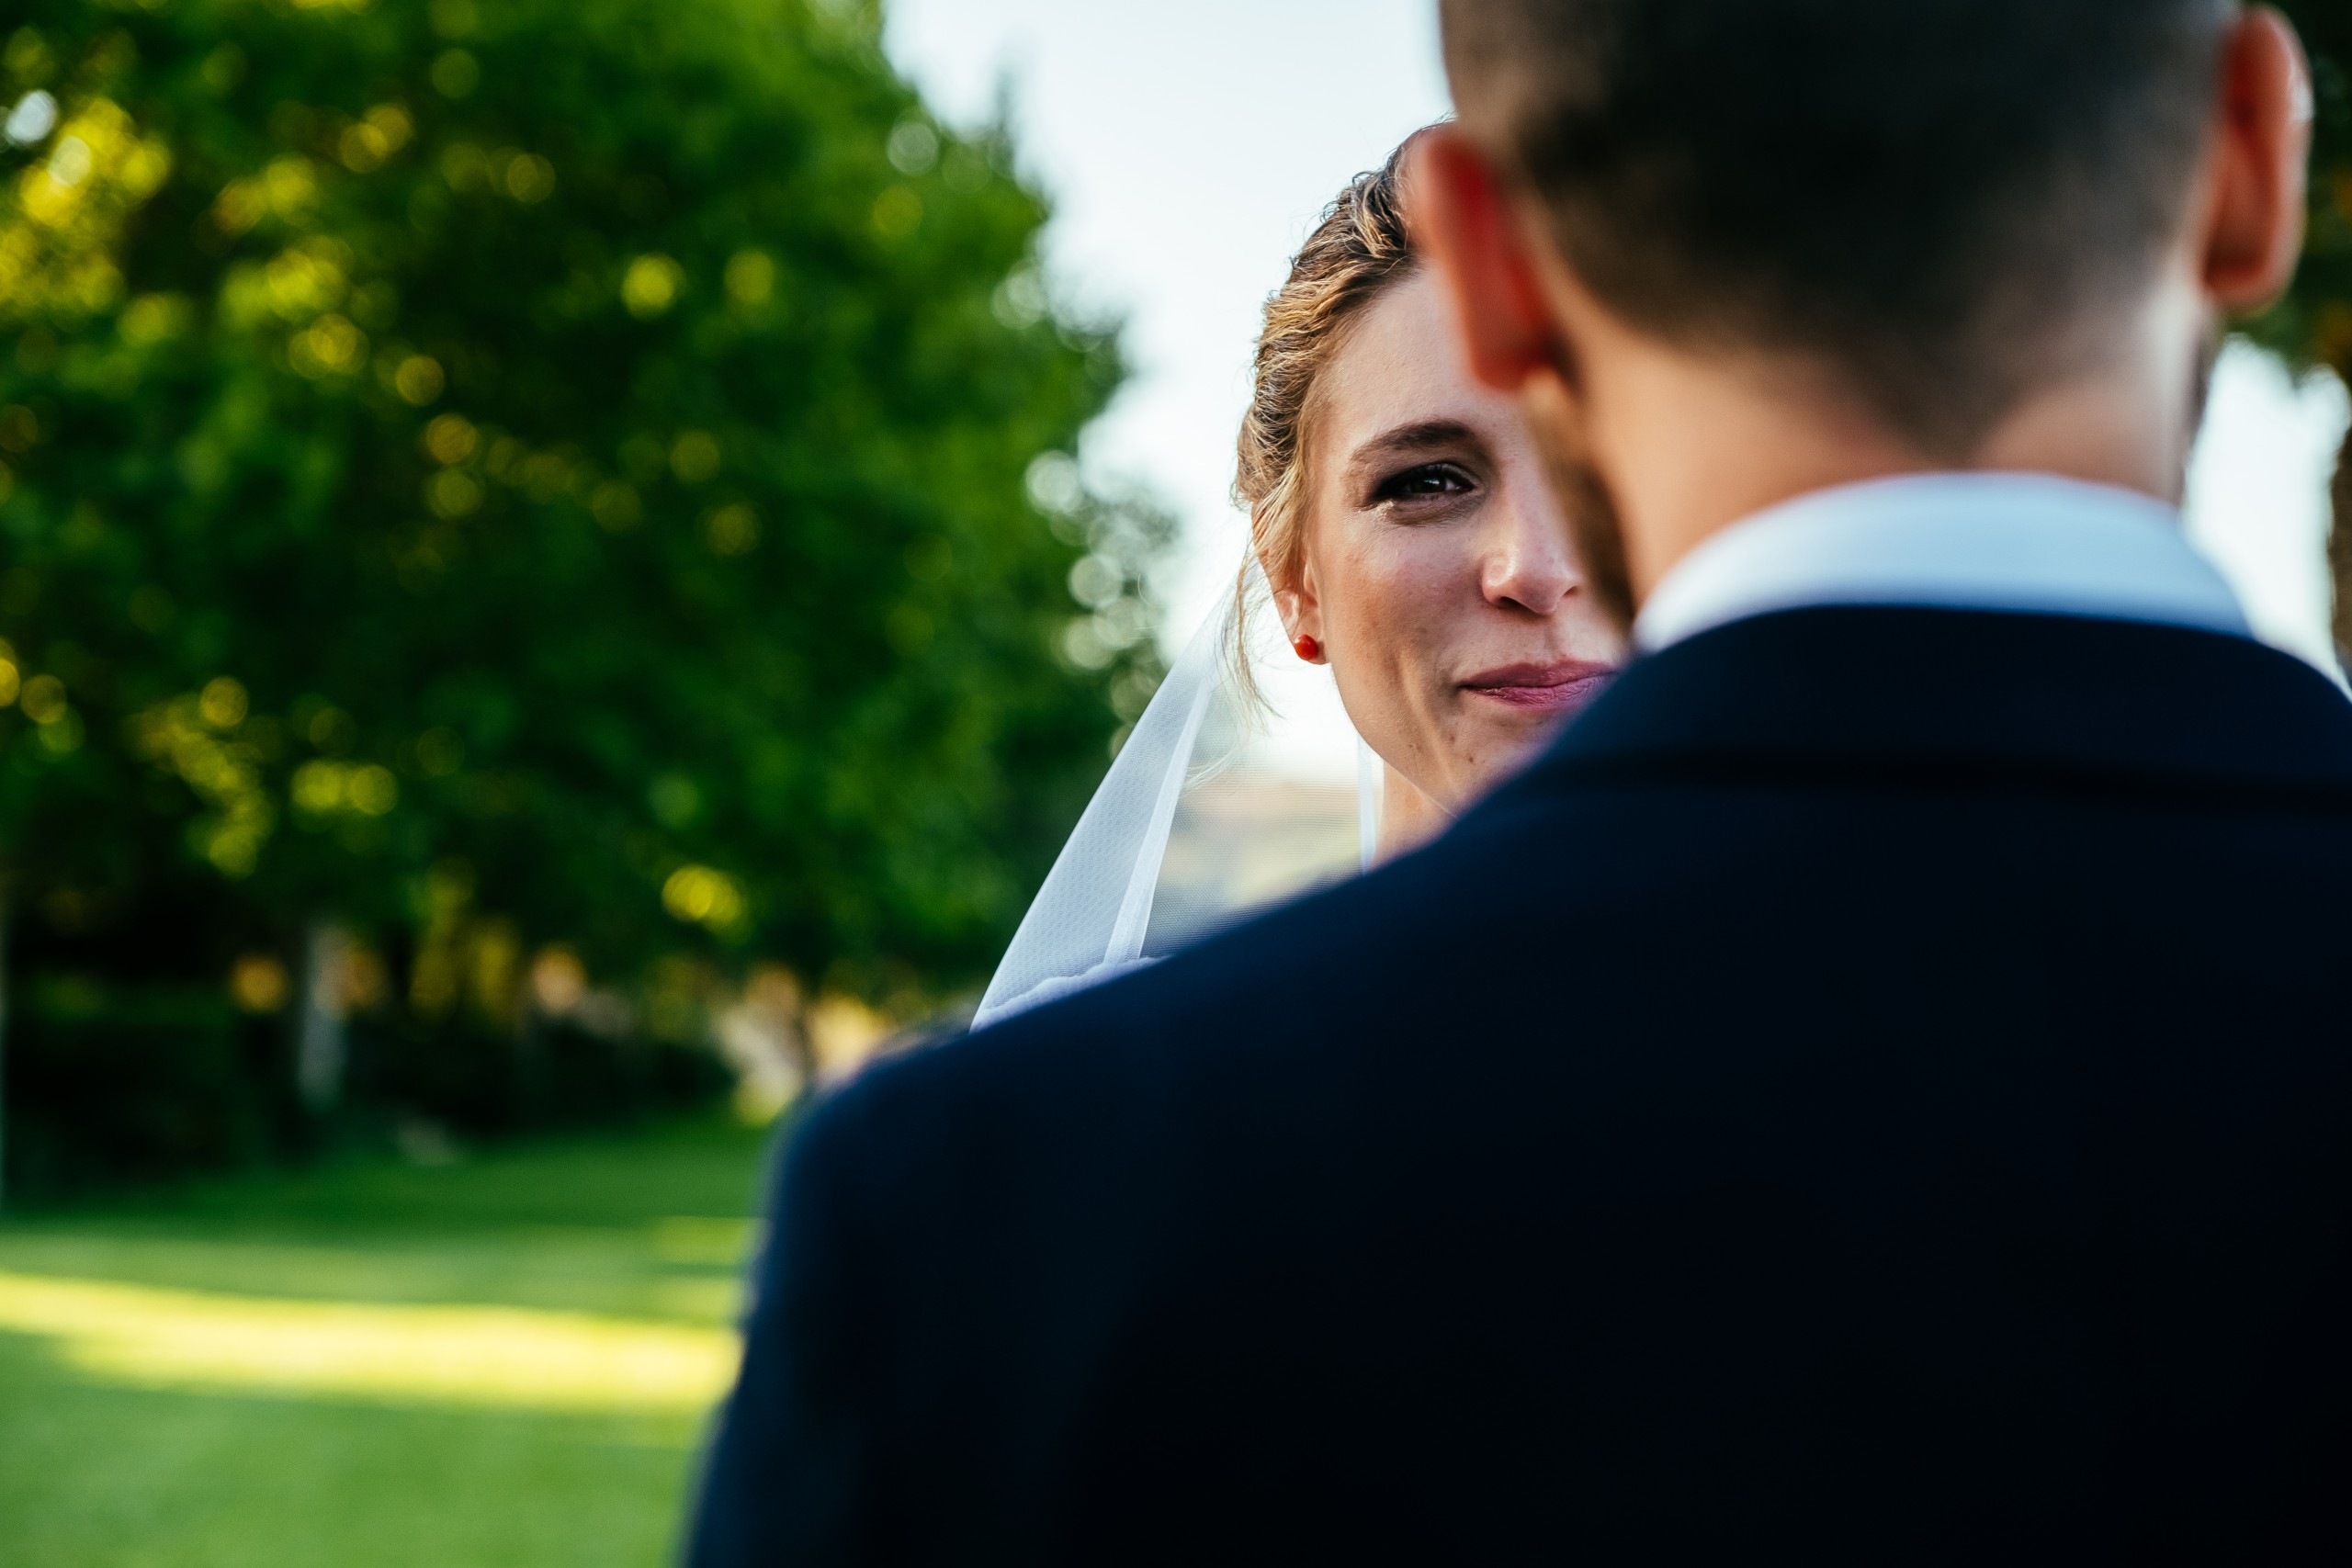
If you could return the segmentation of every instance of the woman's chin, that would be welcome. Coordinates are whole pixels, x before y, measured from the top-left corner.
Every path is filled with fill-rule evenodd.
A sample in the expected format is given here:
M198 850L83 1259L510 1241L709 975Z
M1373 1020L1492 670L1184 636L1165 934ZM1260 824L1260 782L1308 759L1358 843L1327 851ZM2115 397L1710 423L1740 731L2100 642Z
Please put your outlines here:
M1606 676L1542 688L1519 687L1503 690L1463 688L1459 706L1467 724L1464 738L1474 737L1475 754L1494 761L1492 783L1523 766L1558 733L1562 726L1589 705L1605 683Z

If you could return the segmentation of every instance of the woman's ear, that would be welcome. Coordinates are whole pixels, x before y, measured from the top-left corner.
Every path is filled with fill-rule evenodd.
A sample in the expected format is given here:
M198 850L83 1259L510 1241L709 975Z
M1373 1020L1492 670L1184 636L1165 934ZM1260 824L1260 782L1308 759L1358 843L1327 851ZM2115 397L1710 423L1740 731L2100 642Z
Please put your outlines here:
M1302 637L1313 637L1319 643L1322 639L1322 629L1318 604L1312 594L1296 588L1276 587L1272 593L1274 605L1283 629L1285 640L1295 644Z
M1310 612L1302 595L1293 591L1276 590L1273 596L1278 616L1284 629L1285 638L1294 641L1303 636L1317 636L1317 627L1309 622L1319 622L1319 618Z
M1323 640L1319 601L1313 589L1312 575L1302 555L1284 570L1261 553L1260 561L1271 589L1271 596L1286 641L1295 646L1301 637Z

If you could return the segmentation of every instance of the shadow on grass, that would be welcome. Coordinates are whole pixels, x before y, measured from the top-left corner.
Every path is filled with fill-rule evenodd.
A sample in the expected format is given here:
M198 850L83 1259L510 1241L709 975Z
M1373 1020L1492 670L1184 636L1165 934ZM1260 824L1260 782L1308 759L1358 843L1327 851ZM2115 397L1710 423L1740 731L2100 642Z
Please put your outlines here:
M254 1172L103 1201L10 1211L0 1223L86 1220L186 1224L207 1229L413 1228L616 1225L680 1215L750 1216L757 1212L763 1154L775 1134L715 1118L664 1122L622 1134L555 1137L495 1145L448 1164L417 1165L380 1156L345 1157L301 1170Z

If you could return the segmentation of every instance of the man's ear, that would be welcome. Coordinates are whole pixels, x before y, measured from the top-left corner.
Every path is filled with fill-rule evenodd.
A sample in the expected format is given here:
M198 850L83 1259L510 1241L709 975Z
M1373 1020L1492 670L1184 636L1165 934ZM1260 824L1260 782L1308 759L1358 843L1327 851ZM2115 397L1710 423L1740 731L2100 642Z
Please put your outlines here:
M2275 9L2251 7L2235 21L2226 45L2217 125L2211 205L2202 240L2202 276L2206 290L2223 310L2233 312L2259 310L2281 294L2292 279L2303 239L2308 158L2312 129L2312 87L2308 65L2292 25Z
M1452 304L1471 371L1477 379L1498 391L1517 394L1531 376L1553 365L1555 330L1533 254L1508 193L1487 159L1453 126L1441 126L1419 138L1407 181L1408 205L1415 245L1431 263Z

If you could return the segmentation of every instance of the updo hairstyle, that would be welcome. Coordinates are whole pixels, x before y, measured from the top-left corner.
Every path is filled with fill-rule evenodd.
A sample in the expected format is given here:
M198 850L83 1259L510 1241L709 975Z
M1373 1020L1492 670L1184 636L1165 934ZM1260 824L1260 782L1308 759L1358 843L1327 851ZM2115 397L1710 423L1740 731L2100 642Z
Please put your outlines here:
M1285 281L1268 299L1253 364L1252 397L1239 431L1234 499L1250 511L1252 550L1276 588L1296 581L1301 566L1309 412L1319 378L1344 342L1347 328L1386 287L1410 276L1418 264L1408 230L1401 187L1404 162L1420 132L1397 147L1382 168L1357 175L1326 211L1295 257ZM1246 682L1250 576L1246 563L1237 583L1237 660Z

